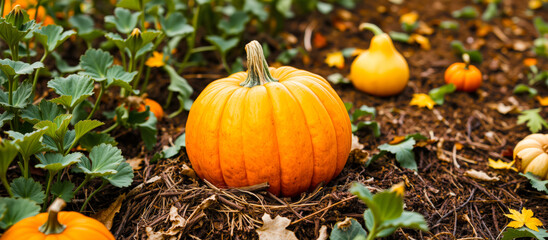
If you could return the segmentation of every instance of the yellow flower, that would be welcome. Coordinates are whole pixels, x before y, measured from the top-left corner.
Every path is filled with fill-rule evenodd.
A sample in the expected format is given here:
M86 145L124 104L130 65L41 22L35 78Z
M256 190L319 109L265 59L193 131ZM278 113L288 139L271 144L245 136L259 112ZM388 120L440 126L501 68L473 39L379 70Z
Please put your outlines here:
M390 190L391 192L395 192L398 196L403 197L404 195L405 190L405 186L403 182L400 182L400 183L393 185Z
M416 24L414 23L418 20L418 16L419 17L417 12L413 11L405 14L400 17L400 23L405 23L409 25Z
M429 109L433 109L435 103L432 99L428 94L421 93L419 94L413 94L413 97L409 105L413 106L414 105L415 105L419 107L426 107Z
M331 67L335 66L336 67L340 69L344 68L345 63L344 58L344 57L341 51L337 51L337 52L327 54L325 61L326 64Z
M167 55L164 59L164 54L156 51L154 51L152 57L149 57L145 63L148 67L161 67L165 65L165 60L167 60Z
M489 162L488 166L494 169L508 169L516 171L518 170L514 167L513 166L515 162L516 161L509 162L505 162L501 160L500 159L496 161L492 159L489 158L488 160Z
M524 225L528 228L538 232L538 230L537 226L543 226L542 222L537 218L534 218L533 215L534 214L531 210L524 208L523 208L521 213L520 214L517 210L511 209L509 209L509 210L511 214L503 214L514 221L511 221L508 225L508 227L516 228L520 228L524 226Z

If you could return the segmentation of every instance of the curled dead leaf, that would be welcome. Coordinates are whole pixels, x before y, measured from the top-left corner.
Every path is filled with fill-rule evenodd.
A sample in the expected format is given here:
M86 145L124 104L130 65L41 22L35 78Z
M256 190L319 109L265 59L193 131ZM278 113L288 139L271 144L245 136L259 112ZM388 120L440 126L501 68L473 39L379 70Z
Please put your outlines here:
M123 195L118 196L114 202L107 208L99 211L95 214L92 217L104 224L106 228L110 230L112 227L113 223L113 219L118 212L119 212L124 199L125 199L126 195L122 194Z
M125 161L128 163L129 163L133 170L139 170L143 167L140 166L141 164L144 160L144 158L143 158L135 157L137 158L133 158Z
M319 235L317 239L315 240L327 240L329 238L329 234L327 232L327 227L326 225L322 225L319 231Z
M359 142L359 138L356 135L352 134L352 143L351 150L358 149L360 150L364 148L364 145Z
M479 171L472 169L465 171L465 175L471 177L475 179L486 181L500 181L500 178L495 176L496 177L492 177L490 176L486 173L482 171Z
M187 165L185 164L184 163L181 167L181 174L185 176L189 177L193 179L198 179L198 178L195 171Z
M298 240L294 232L286 229L290 224L291 220L286 217L276 216L273 220L270 215L265 213L262 218L263 222L263 226L255 231L259 234L259 240L277 240L281 239L288 240Z

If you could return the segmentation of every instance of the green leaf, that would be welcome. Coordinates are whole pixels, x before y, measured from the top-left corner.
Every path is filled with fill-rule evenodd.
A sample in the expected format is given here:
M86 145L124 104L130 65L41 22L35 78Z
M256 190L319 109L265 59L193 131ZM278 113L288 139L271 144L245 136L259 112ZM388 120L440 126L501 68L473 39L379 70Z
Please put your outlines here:
M245 2L244 0L244 5L243 10L247 12L249 12L256 16L259 20L263 22L267 20L269 13L265 10L265 6L261 1L257 0L246 0Z
M14 140L13 142L18 145L18 151L22 155L24 159L29 159L31 155L32 155L43 150L44 147L41 141L42 136L46 133L47 129L45 127L34 131L23 135L23 134L17 132L11 131L7 131L8 135Z
M343 74L337 73L333 73L333 74L328 75L326 79L330 82L334 84L346 83L350 83L350 80L342 75Z
M290 18L294 16L294 14L291 10L292 0L279 0L275 2L276 4L275 6L277 11L281 14L286 18Z
M53 102L64 105L67 109L73 109L77 105L93 94L93 90L94 88L93 84L94 82L89 76L85 76L72 74L65 78L61 77L56 77L55 79L48 82L48 87L53 88L57 94L59 94L61 97L51 100Z
M236 37L225 40L225 39L219 36L214 35L210 35L206 37L206 40L212 44L219 50L222 55L226 55L226 53L237 45L239 41Z
M4 123L11 120L12 118L13 120L14 114L9 112L5 112L1 114L0 115L0 129L4 124Z
M368 201L372 201L373 199L373 195L369 190L368 188L367 188L363 185L359 183L354 183L349 190L352 194L356 195L360 199L365 202Z
M109 144L115 146L117 145L117 143L113 137L106 133L98 133L92 132L85 135L81 138L79 143L81 147L89 151L90 150L94 148L94 147L104 143L105 144Z
M482 20L485 21L489 21L493 19L498 13L497 3L495 2L490 2L487 7L482 16Z
M133 88L131 84L130 84L133 80L137 74L137 70L130 73L124 71L123 67L118 65L115 65L113 66L107 70L106 79L107 77L107 88L111 86L118 86L123 88L127 90L128 91L133 91ZM135 90L136 95L138 92L138 90Z
M548 233L545 229L541 228L537 229L539 230L538 232L533 230L526 227L522 227L518 229L507 227L505 231L502 234L503 236L501 240L510 240L520 238L530 237L533 238L540 240L547 239L548 237Z
M55 60L55 64L58 70L62 73L73 73L81 70L83 69L79 66L81 65L71 66L56 52L52 52L51 55L52 56L53 56Z
M58 149L58 145L57 147L58 142L49 136L45 135L44 134L43 143L48 149L47 150L62 153L66 152L72 144L75 138L75 132L74 130L70 130L68 131L67 131L63 139L62 146L63 149Z
M16 223L25 218L34 216L39 213L40 209L36 202L27 199L21 198L16 199L3 197L5 198L0 198L0 204L5 205L7 210L4 216L0 222L0 228L6 229Z
M55 117L53 121L46 120L38 122L34 126L35 129L40 129L45 127L49 127L48 128L45 134L50 137L54 139L56 142L60 142L62 143L66 133L68 131L68 127L70 123L72 118L72 114L62 114L56 117Z
M162 158L170 158L178 154L179 153L181 148L186 146L186 141L185 143L186 138L186 134L184 133L176 139L172 146L162 151Z
M12 102L12 104L9 104L9 94L0 90L0 106L6 107L7 108L11 108L22 109L24 108L30 103L32 90L32 86L29 82L24 82L16 89L18 90L13 91Z
M243 32L245 28L245 26L250 19L247 13L243 11L237 11L231 15L230 16L227 20L220 21L218 24L218 28L222 30L225 34L230 36L233 35L237 35Z
M48 171L57 172L72 165L80 162L80 160L83 156L83 153L76 152L64 156L59 153L49 153L43 154L41 153L36 155L40 162L40 164L35 165L36 168L40 168L48 170Z
M0 220L1 222L4 217L6 212L7 212L7 208L5 203L1 202L3 203L0 203Z
M164 65L164 69L168 74L170 78L170 85L168 86L168 90L179 93L184 99L188 99L192 95L193 91L192 87L188 84L187 80L185 79L176 72L174 68L169 65Z
M393 145L386 143L378 147L381 150L387 151L396 155L396 159L402 167L417 171L417 166L414 155L413 151L413 147L416 142L414 138L410 138L406 140L397 144Z
M379 216L382 223L388 220L392 220L398 218L402 215L403 209L403 200L401 196L397 192L393 192L389 190L384 190L384 191L377 193L373 196L373 200L376 204L379 210Z
M419 133L415 133L413 134L409 134L405 136L405 139L413 138L415 141L428 140L428 137L425 136Z
M536 29L541 36L548 33L548 22L545 22L541 16L536 16L533 20L534 25Z
M452 83L448 84L441 86L443 87L435 88L429 91L429 95L435 103L439 105L443 105L445 99L445 95L451 93L452 93L456 90L456 86Z
M105 16L105 21L106 23L110 23L115 25L118 32L125 34L129 34L137 25L141 12L137 12L133 13L127 9L119 7L117 7L114 11L114 16Z
M93 107L93 103L87 99L78 104L73 110L72 113L73 116L71 120L71 125L73 125L80 121L85 120L86 120L89 113Z
M372 211L370 209L366 209L368 210L364 211L364 218L365 224L368 230L370 231L374 228L375 218L373 215ZM386 237L393 234L397 229L398 228L388 227L384 229L378 232L377 231L376 238Z
M75 143L87 133L92 130L100 126L104 125L105 124L101 122L96 120L82 120L84 121L79 121L79 122L75 124L74 129L76 134L75 137Z
M38 106L34 105L30 105L26 108L22 110L21 118L30 123L35 124L41 121L46 120L52 121L58 116L66 112L63 108L56 104L43 99Z
M334 226L329 239L332 240L353 240L357 238L358 237L367 237L367 233L360 224L359 222L358 222L354 219L350 219L350 223L345 220L345 225L343 226L340 224L344 222L339 222Z
M539 113L541 110L541 108L536 108L538 109L534 109L526 110L522 111L518 118L517 124L520 124L527 123L527 127L529 128L532 133L536 133L542 129L544 126L544 128L548 128L548 122L542 118L542 117Z
M100 49L88 49L85 54L80 57L80 66L85 70L79 74L81 74L89 76L97 81L102 81L106 79L107 75L108 68L113 64L113 56L109 53Z
M409 34L400 32L390 31L389 34L390 38L395 41L406 43L409 43L410 36Z
M3 140L0 144L0 156L0 176L5 177L7 172L10 165L17 155L18 153L18 145L12 141Z
M138 0L140 1L132 0L120 0L116 5L116 7L122 8L126 8L131 10L140 11L141 11L150 0Z
M41 43L44 47L47 52L53 52L56 48L70 37L77 32L70 30L63 32L63 27L51 24L53 25L44 26L32 32L33 33L37 41Z
M407 211L403 211L398 218L385 221L381 224L381 227L393 228L397 229L398 228L407 228L424 231L426 232L429 231L428 225L427 224L424 218L421 214L413 212Z
M332 4L321 2L317 2L317 9L320 13L324 14L328 14L329 13L333 10L334 6Z
M83 157L79 163L77 163L77 168L84 173L92 177L102 177L118 173L117 172L116 169L123 161L124 163L124 158L121 153L121 150L113 146L105 144L101 144L93 148L89 154L89 158Z
M439 26L441 29L452 30L458 30L459 26L459 23L455 21L451 20L445 20L440 23Z
M35 24L34 20L29 21L22 25L19 29L14 26L8 22L5 21L5 19L0 19L0 38L2 38L6 42L8 46L15 46L27 36L27 34L36 28L36 24Z
M130 186L133 181L134 173L133 175L133 170L130 164L126 162L122 162L115 170L117 171L116 173L112 175L104 176L103 179L107 180L113 185L120 188L126 187Z
M376 116L376 109L373 107L369 107L365 105L363 105L358 109L356 109L352 115L352 119L355 121L356 119L357 121L359 117L366 116L368 115L371 116L371 119L374 120Z
M283 64L289 64L293 58L297 55L299 51L298 48L293 48L282 52L276 59L276 62L279 62Z
M11 189L15 198L25 198L33 201L39 204L43 203L46 196L42 189L42 185L38 182L37 182L30 178L19 177L19 178L14 179L10 185Z
M183 14L179 12L174 12L164 19L165 18L160 18L160 23L162 27L162 31L169 37L171 38L177 36L184 36L193 32L194 32L194 28L191 25L187 24L187 21Z
M471 19L476 18L479 14L475 7L471 6L466 6L459 10L457 10L452 12L452 16L456 18L460 18Z
M367 128L371 129L375 137L379 137L381 135L379 123L375 121L360 121L362 122L358 122L356 125L352 125L352 132L355 132L361 129Z
M532 173L530 172L525 173L527 174L520 173L518 174L525 177L530 180L530 185L531 183L532 187L539 191L544 192L547 194L548 194L548 180L545 180L543 181L538 177Z
M19 61L14 61L10 59L1 59L0 62L0 70L4 72L8 77L12 78L16 75L22 75L29 74L33 73L35 69L42 68L45 66L40 62L35 62L31 64Z
M67 180L65 181L59 182L59 181L54 183L51 188L51 194L56 197L58 197L62 199L66 202L70 202L74 196L73 194L73 190L76 186L71 182Z
M149 115L147 120L143 123L136 125L139 130L141 134L141 138L143 139L145 146L147 150L152 150L157 141L156 137L157 133L157 120L155 116L152 112L148 112ZM148 105L147 108L148 110Z
M537 95L538 93L538 91L534 88L528 86L528 85L520 83L521 84L516 85L513 91L514 94L528 93L529 95L529 97L533 97Z

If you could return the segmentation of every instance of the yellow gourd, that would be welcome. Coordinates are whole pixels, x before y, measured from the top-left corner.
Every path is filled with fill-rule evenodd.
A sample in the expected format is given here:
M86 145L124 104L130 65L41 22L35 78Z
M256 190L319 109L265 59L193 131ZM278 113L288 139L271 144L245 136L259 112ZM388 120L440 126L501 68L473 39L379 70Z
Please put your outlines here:
M370 48L359 55L351 65L350 78L353 84L357 89L372 95L385 97L395 95L403 91L407 84L409 77L409 69L406 61L402 55L396 50L389 35L385 33L375 25L368 23L361 23L360 30L366 29L372 31L375 35L371 41Z

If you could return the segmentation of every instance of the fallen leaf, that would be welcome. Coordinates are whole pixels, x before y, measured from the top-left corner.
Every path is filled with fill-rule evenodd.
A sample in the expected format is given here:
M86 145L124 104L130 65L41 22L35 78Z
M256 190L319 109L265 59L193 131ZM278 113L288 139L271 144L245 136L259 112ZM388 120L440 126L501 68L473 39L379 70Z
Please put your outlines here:
M322 225L319 231L319 235L317 239L315 240L327 240L329 238L329 234L327 232L327 227L326 225Z
M410 39L409 37L409 42L411 43L415 42L419 44L420 45L422 49L426 50L430 50L431 48L431 46L428 38L423 36L419 34L411 34Z
M541 97L537 95L536 98L542 107L543 106L548 106L548 96L544 97Z
M496 177L492 177L490 176L486 173L482 171L479 171L472 169L465 171L465 175L471 177L475 179L486 181L500 181L500 178Z
M162 232L157 232L153 231L153 228L149 226L148 225L145 229L147 237L148 240L164 240L164 234L163 236Z
M277 240L281 239L288 240L298 240L293 232L286 229L290 224L291 220L282 216L277 216L273 220L270 215L265 213L262 218L263 222L263 226L255 231L259 234L259 240Z
M529 9L535 10L541 8L543 4L543 0L529 0L528 5Z
M108 208L101 210L92 216L94 218L105 225L107 229L111 230L113 223L113 219L118 212L119 212L124 199L127 195L123 194L119 196L116 199Z
M181 174L185 176L189 177L193 179L198 179L198 178L194 170L187 165L185 164L184 163L181 167Z
M428 94L420 93L418 94L413 94L413 97L409 104L409 105L413 106L414 105L420 107L426 107L429 109L433 109L435 103L432 99Z
M511 214L503 214L507 217L513 220L508 225L508 227L516 228L520 228L524 226L524 225L528 228L538 232L538 226L543 226L542 222L537 218L533 217L534 214L532 210L524 208L523 208L521 212L521 213L516 210L512 209L509 209L509 210Z
M508 106L502 103L499 103L496 107L497 111L502 114L514 113L518 113L519 111L517 107L518 106L512 105Z
M334 66L340 69L344 68L345 64L344 57L341 51L336 51L338 52L328 53L326 57L325 62L328 66L332 67Z
M515 40L513 44L513 49L520 52L525 51L529 49L531 44L528 42L527 42L520 40Z
M419 26L416 31L417 33L425 35L430 35L434 33L434 29L426 24L425 22L421 21L419 21Z
M489 162L488 166L494 169L506 169L513 170L517 172L517 169L514 167L513 166L515 162L515 160L511 162L505 162L500 159L499 159L496 161L492 159L489 158L488 160Z
M392 141L389 142L389 144L394 145L399 143L405 140L406 136L397 136L395 137L394 137Z
M181 230L183 230L186 224L186 220L178 214L178 208L174 206L171 206L169 213L169 220L171 224L170 228L166 231L159 231L157 232L153 231L152 227L148 226L147 226L145 230L148 237L148 240L162 240L166 238L166 237L170 237L167 239L176 239L174 236L180 233Z
M313 39L313 45L314 47L319 49L323 48L327 45L327 41L325 37L320 33L319 32L315 32Z
M417 21L419 16L417 12L414 11L401 15L400 19L400 23L405 23L411 25L415 24Z
M128 163L129 163L133 170L138 170L142 168L140 165L144 160L144 158L139 158L135 157L137 158L133 158L125 161Z
M352 134L352 143L351 150L357 149L361 149L360 150L364 148L364 145L359 142L359 138L356 135Z

